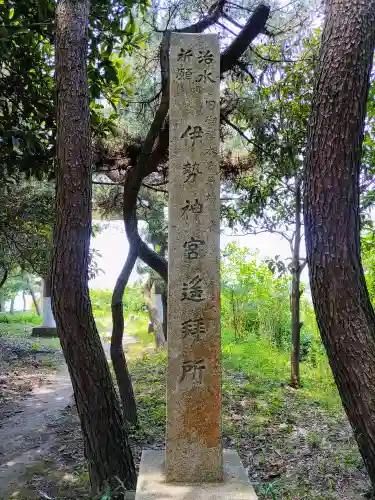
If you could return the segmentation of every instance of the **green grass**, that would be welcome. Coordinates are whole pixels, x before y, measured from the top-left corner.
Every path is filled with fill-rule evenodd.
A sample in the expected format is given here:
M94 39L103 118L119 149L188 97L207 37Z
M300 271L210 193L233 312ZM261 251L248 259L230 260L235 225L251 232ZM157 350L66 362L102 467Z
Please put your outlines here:
M23 324L16 324L0 323L0 338L5 338L18 340L22 340L30 336L33 325Z
M34 325L32 324L0 323L0 339L2 338L12 342L20 342L30 347L31 351L37 353L37 352L46 348L60 350L60 342L58 338L31 337L31 333Z
M29 311L31 312L17 313L0 313L0 324L27 324L38 325L42 324L42 318L35 312Z
M143 447L163 443L164 441L166 409L165 398L165 378L167 359L167 355L166 351L160 351L149 354L145 353L143 355L130 358L130 369L137 402L139 424L131 430L131 436L133 444L138 450L138 454Z
M350 428L346 420L327 360L321 355L317 358L315 367L307 363L302 363L301 370L304 387L298 391L289 387L289 356L266 341L251 335L235 343L230 332L224 331L222 337L223 367L223 402L222 421L224 446L237 449L245 466L249 468L249 474L260 500L270 499L285 500L324 500L361 499L368 489L367 476ZM162 447L165 431L165 378L167 359L166 351L140 354L138 350L129 362L139 413L139 427L130 429L132 444L138 458L142 447Z
M105 333L111 330L112 326L111 309L111 303L113 290L92 290L90 292L90 296L93 314L95 318L98 329L100 333ZM131 314L143 314L145 310L144 301L141 287L138 285L128 285L125 291L123 299L123 305L124 315L127 316Z
M60 342L58 338L31 337L31 333L34 326L42 324L42 319L35 313L28 313L15 314L5 313L0 313L0 338L6 338L9 340L21 341L26 343L35 345L35 350L46 348L60 349ZM142 311L132 315L125 312L125 333L134 336L139 340L140 344L144 346L154 342L153 334L148 334L148 314ZM97 307L95 319L99 333L102 335L112 330L112 320L110 310L98 309ZM135 318L130 320L131 315Z
M140 312L137 314L124 314L124 334L127 335L134 336L138 341L140 345L140 348L152 344L154 341L154 335L148 333L148 313ZM99 333L102 337L106 334L112 332L112 318L107 316L101 316L99 317L95 317L95 320ZM106 341L110 342L110 337L105 337ZM133 316L133 320L129 318Z
M109 316L95 316L95 321L99 334L105 334L112 331L112 318Z
M280 351L271 343L254 335L250 335L239 342L235 342L231 333L225 330L222 334L222 347L224 367L230 370L239 370L247 376L250 382L248 388L254 395L258 394L267 399L273 399L282 392L290 377L290 363L289 354ZM319 354L314 365L308 362L301 362L301 378L303 387L296 392L298 398L305 400L314 405L318 405L333 414L342 411L341 401L326 357Z
M140 343L144 346L154 343L154 337L153 333L148 333L148 329L149 317L147 313L141 312L134 315L134 319L130 320L130 315L125 316L125 324L124 329L125 333L130 335L136 337Z
M232 333L224 328L222 332L223 376L222 390L223 402L222 422L224 446L237 449L253 483L260 500L272 499L283 500L354 500L362 498L368 488L367 476L355 442L345 416L326 356L322 351L314 352L313 362L306 361L301 364L302 389L296 390L289 387L290 367L289 353L276 348L272 342L249 333L235 341ZM166 408L165 403L165 377L167 361L167 351L153 352L154 336L148 333L148 314L139 311L133 320L125 314L125 333L136 337L140 342L136 345L129 346L127 354L138 407L139 424L129 429L132 447L138 460L142 448L164 446ZM59 347L59 339L44 339L30 338L32 324L0 323L0 338L27 341L36 351L45 347ZM96 320L110 329L110 316L98 311Z

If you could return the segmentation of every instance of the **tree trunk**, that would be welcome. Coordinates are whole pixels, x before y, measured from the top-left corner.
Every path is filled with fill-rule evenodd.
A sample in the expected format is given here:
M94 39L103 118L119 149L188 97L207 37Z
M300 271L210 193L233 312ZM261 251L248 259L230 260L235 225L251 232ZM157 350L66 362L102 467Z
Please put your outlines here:
M144 286L144 295L146 303L147 308L149 313L150 319L154 327L155 342L156 348L164 348L166 345L166 340L164 336L163 329L160 319L159 314L153 300L151 293L153 282L150 276L146 282Z
M299 179L296 182L295 205L295 233L293 253L292 264L292 281L291 304L292 332L291 365L291 386L295 388L300 388L300 332L301 328L300 315L300 278L301 274L300 255L301 231L301 187Z
M91 229L91 157L90 122L86 64L88 37L89 0L58 0L56 12L56 71L57 93L57 171L56 214L52 282L52 304L62 347L71 378L83 435L85 455L87 459L93 492L101 492L108 484L115 489L118 485L118 477L127 489L134 489L136 482L135 466L125 431L118 400L93 317L88 288L88 266Z
M360 255L359 178L360 163L366 106L375 40L375 0L328 0L315 84L306 159L305 210L305 233L312 294L320 331L343 403L372 482L375 488L375 317L366 287Z
M15 296L13 296L11 297L10 306L10 313L13 314L14 314L14 310Z
M168 305L168 296L167 289L164 287L163 291L161 295L163 310L163 331L165 340L167 341L168 337L168 322L167 317L168 319L168 313L167 309Z
M37 298L33 289L31 285L29 283L29 289L33 302L34 306L38 316L41 316L41 311Z
M5 312L5 299L4 290L2 289L8 277L8 270L6 269L5 268L3 276L0 282L0 312Z
M23 312L26 312L27 310L26 294L25 291L22 291L23 305Z
M126 261L122 270L116 282L112 297L112 305L111 303L113 325L111 341L111 358L116 377L119 390L124 418L130 423L137 423L137 410L135 398L130 375L128 369L123 347L124 320L123 307L123 297L129 278L137 259L137 248L130 247Z
M4 272L2 278L0 282L0 289L2 288L7 280L8 276L8 270L6 269L4 269Z
M52 289L51 276L49 275L47 275L43 277L43 296L46 297L51 297Z

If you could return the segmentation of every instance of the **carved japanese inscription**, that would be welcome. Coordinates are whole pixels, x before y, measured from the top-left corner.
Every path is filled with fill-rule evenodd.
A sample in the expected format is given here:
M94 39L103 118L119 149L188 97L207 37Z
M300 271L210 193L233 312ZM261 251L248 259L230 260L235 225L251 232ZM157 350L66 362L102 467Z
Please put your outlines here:
M170 65L170 76L169 213L169 273L168 296L168 352L166 473L167 481L182 482L220 481L222 477L222 456L220 426L220 395L221 383L220 338L219 216L220 211L219 138L219 49L216 35L176 34L171 36Z

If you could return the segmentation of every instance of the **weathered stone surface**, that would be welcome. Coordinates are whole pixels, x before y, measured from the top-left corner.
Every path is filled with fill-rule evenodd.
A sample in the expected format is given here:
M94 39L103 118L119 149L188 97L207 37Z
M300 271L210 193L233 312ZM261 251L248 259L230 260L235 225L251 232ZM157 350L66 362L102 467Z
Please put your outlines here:
M56 328L52 327L39 326L34 328L33 327L31 336L34 337L58 337L57 330Z
M192 484L186 484L166 483L164 461L164 455L162 451L157 450L147 450L142 452L142 456L135 500L256 500L257 496L252 488L245 470L236 451L232 450L224 450L223 478L223 482L218 483Z
M167 414L166 459L166 479L171 482L205 482L220 481L222 477L221 417L220 294L219 258L220 206L219 137L219 49L216 35L172 34L170 58L171 89L170 102L169 189L169 249L168 340Z

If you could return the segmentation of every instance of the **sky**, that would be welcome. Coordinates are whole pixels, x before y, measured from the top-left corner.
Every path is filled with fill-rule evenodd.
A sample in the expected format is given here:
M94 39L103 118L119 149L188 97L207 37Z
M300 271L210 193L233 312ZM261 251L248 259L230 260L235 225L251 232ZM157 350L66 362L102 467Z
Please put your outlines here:
M90 287L94 289L113 289L118 275L125 261L129 248L123 225L123 221L117 220L118 221L104 222L94 221L102 226L102 231L96 237L92 239L91 245L100 255L97 259L98 266L102 271L94 279L90 281ZM220 247L224 248L229 242L234 241L241 247L246 247L253 251L258 250L260 259L267 257L274 257L278 254L282 260L290 257L290 248L288 242L278 235L267 233L263 233L258 235L251 235L231 237L221 234ZM134 282L138 277L136 271L133 271L129 282ZM302 280L307 283L308 279L306 269L306 267L303 273Z
M117 278L125 261L129 248L122 220L116 220L111 222L93 221L101 226L101 230L91 241L91 247L96 250L99 254L96 258L98 266L101 271L89 284L91 289L113 289ZM220 245L223 249L229 242L234 241L240 246L249 248L252 251L258 250L260 259L277 255L282 259L290 258L290 251L289 244L280 236L267 233L263 233L258 235L252 235L231 237L226 235L221 235ZM18 311L22 310L23 303L21 294L17 295L15 303L15 310ZM139 277L134 269L130 279L130 283L134 283ZM308 284L308 277L306 267L302 274L302 281ZM31 297L27 296L27 303L29 309L31 306ZM9 302L7 306L9 309Z

